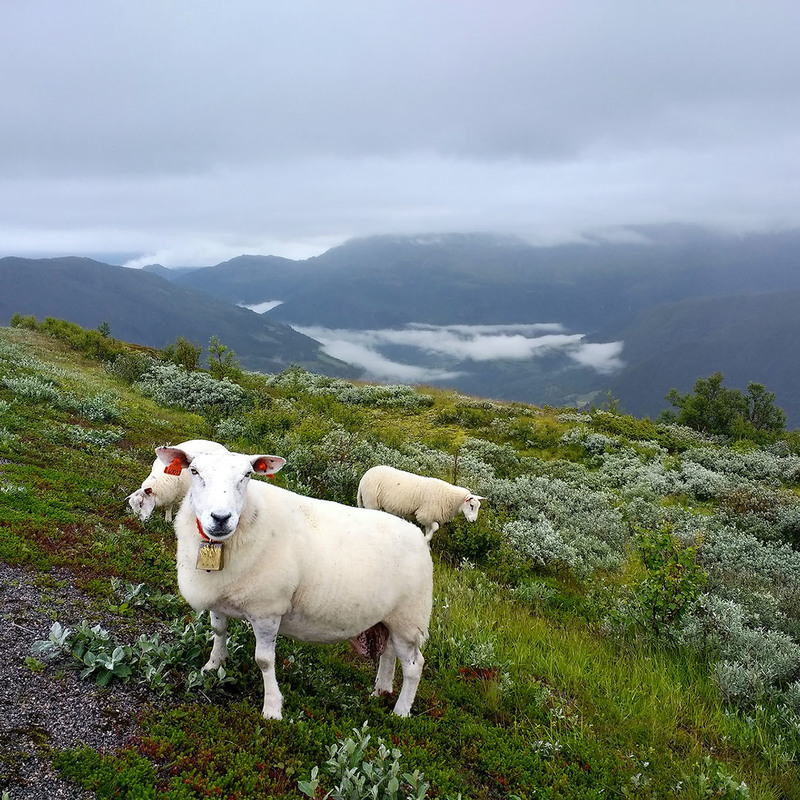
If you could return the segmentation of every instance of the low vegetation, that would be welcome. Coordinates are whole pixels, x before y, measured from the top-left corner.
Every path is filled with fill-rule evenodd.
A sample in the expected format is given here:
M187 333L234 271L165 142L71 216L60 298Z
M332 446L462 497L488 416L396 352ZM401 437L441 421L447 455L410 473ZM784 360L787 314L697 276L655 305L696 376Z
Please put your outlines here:
M741 425L726 436L667 421L636 420L607 408L585 412L492 402L438 389L361 385L290 369L276 376L244 372L218 340L211 372L177 362L178 345L159 355L65 323L16 318L14 327L0 330L0 560L29 567L30 580L43 580L54 565L66 567L113 627L60 616L27 658L33 684L45 670L71 669L102 687L115 681L147 692L136 738L114 753L80 749L48 753L62 774L100 798L293 797L592 798L797 798L800 794L800 448L796 434ZM211 643L208 620L196 617L176 593L172 528L157 515L142 524L123 509L123 499L150 470L154 446L194 438L213 438L235 450L281 454L288 461L275 482L298 492L354 505L359 477L379 462L453 481L489 498L474 525L459 517L434 535L435 595L425 670L411 719L395 719L389 702L369 696L375 668L342 645L317 647L279 640L279 679L286 687L283 723L262 720L260 675L252 660L253 636L244 623L233 628L230 661L216 674L199 672ZM0 757L0 778L7 772L12 754Z

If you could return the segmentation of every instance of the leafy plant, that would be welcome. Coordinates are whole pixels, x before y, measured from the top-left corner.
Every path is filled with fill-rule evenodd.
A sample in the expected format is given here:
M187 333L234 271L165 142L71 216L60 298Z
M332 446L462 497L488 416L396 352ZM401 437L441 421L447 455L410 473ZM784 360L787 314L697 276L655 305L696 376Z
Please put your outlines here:
M634 587L628 606L628 612L639 627L657 638L667 637L674 638L678 624L694 603L707 579L707 575L698 563L699 544L691 546L684 545L673 533L668 523L654 529L636 526L636 545L644 570L644 575Z
M398 748L389 749L384 741L379 738L374 746L369 746L372 737L368 730L368 723L364 722L361 729L353 728L354 737L350 737L330 746L330 756L323 766L333 786L323 797L338 800L422 800L428 796L428 784L424 782L422 773L416 771L410 773L401 771L400 761L402 754ZM314 766L309 779L298 781L298 787L302 793L311 798L317 797L320 786L319 767Z

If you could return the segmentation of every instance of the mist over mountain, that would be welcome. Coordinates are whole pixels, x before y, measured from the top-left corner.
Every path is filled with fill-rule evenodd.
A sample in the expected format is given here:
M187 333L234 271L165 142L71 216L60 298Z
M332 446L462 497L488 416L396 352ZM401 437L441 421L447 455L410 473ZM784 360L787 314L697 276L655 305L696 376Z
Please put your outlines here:
M270 300L283 300L269 318L300 325L361 328L417 322L439 324L488 324L557 322L590 330L652 306L694 298L800 288L800 232L730 238L683 226L637 227L626 230L628 242L600 241L540 248L515 238L484 235L456 235L416 237L384 236L353 240L305 262L267 256L244 256L210 267L174 275L181 285L212 292L233 302L250 305Z
M163 344L180 335L206 343L209 329L235 350L243 365L270 372L295 362L317 371L351 374L379 381L447 385L478 396L555 405L604 403L610 390L623 411L655 417L668 406L665 396L671 387L690 392L696 379L722 370L726 386L745 390L749 381L763 383L786 413L789 427L800 426L800 377L792 359L800 340L800 231L733 237L682 226L631 227L610 238L552 247L536 247L516 238L487 235L381 236L350 241L303 262L274 256L244 255L211 267L171 270L155 265L144 270L123 270L126 288L97 289L114 269L97 265L69 288L59 287L78 260L67 259L58 281L17 273L11 284L36 283L21 309L19 295L2 298L0 312L34 313L61 316L91 326L107 319L115 336ZM231 304L270 310L260 315ZM90 298L80 294L85 285L93 287ZM170 298L169 290L189 293Z
M749 381L761 382L774 392L792 427L800 424L800 379L795 379L790 354L798 337L794 310L800 285L800 231L732 237L685 226L637 227L619 232L619 240L595 240L553 247L535 247L519 239L486 235L382 236L350 241L304 262L268 256L243 256L215 266L171 275L176 282L216 294L236 303L282 302L268 312L269 319L284 321L326 343L329 352L362 366L371 377L446 384L477 395L558 405L603 402L609 390L632 413L655 416L669 406L664 397L671 387L688 392L697 378L722 370L728 386L744 389ZM511 330L508 326L554 325L548 337Z

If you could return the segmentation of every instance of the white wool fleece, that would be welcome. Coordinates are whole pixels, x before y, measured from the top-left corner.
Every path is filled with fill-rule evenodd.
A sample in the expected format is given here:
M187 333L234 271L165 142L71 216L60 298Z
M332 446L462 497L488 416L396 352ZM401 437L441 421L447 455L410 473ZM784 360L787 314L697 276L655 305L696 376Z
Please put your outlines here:
M432 603L432 561L427 547L415 526L389 515L306 497L249 477L252 471L269 475L281 468L284 460L273 456L248 456L228 452L199 455L186 463L193 478L189 492L176 517L178 585L183 596L196 610L210 609L215 638L207 669L219 667L226 655L225 633L228 616L250 620L256 635L256 658L264 677L264 717L280 719L282 698L275 679L274 662L275 637L280 633L306 642L329 643L350 639L381 623L388 629L389 643L380 659L375 693L390 692L396 658L400 658L404 683L394 710L403 717L409 714L424 661L419 649L427 637ZM223 544L224 568L216 572L196 567L201 536ZM176 451L166 448L158 453L166 464Z

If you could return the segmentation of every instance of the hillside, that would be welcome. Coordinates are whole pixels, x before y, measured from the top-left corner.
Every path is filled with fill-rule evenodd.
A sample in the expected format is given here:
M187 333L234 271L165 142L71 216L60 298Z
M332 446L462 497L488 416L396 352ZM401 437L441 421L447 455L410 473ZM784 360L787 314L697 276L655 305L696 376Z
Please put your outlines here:
M181 336L205 348L213 334L234 351L245 368L267 372L279 371L294 363L325 373L337 375L355 375L355 370L321 352L319 343L285 326L268 320L246 309L235 307L212 296L178 286L156 275L78 258L40 259L2 258L0 262L0 281L4 288L0 296L0 324L8 324L13 314L63 318L89 328L108 322L113 337L160 349Z
M694 380L687 376L706 377L717 371L724 373L726 385L746 389L748 382L760 382L776 394L776 404L785 411L790 429L800 426L800 375L791 366L792 355L800 348L800 319L797 314L800 290L788 290L780 292L688 300L678 304L663 305L639 314L623 326L600 329L596 335L599 340L620 339L625 341L624 358L628 365L610 381L610 391L621 400L625 410L638 416L657 416L666 404L663 398L673 386L683 392L691 390Z
M427 367L430 373L419 380L501 399L557 404L581 404L601 401L610 389L631 412L656 416L667 407L665 395L673 386L687 392L696 380L721 369L730 385L744 389L749 381L761 382L776 393L791 427L800 426L800 376L791 364L792 343L796 338L796 315L790 310L800 288L800 236L797 232L732 238L684 228L665 227L630 230L630 242L597 242L546 248L491 236L379 237L348 242L317 257L299 262L271 257L243 256L213 267L172 275L178 283L215 293L234 302L284 301L269 312L269 318L311 328L315 335L341 338L341 329L400 329L412 323L477 326L560 322L565 334L582 334L588 342L623 342L624 371L616 374L581 367L564 351L550 350L546 357L461 359L419 348L396 349L379 343L372 345L375 355L402 363ZM457 375L440 379L433 370Z
M628 412L655 417L668 406L664 396L672 387L689 392L696 379L722 370L727 385L744 391L751 380L774 392L791 428L800 426L800 374L793 368L791 343L797 339L793 305L800 290L800 232L728 237L677 225L621 230L624 241L597 241L553 247L535 247L515 238L486 235L382 236L350 241L304 262L272 256L244 255L209 268L168 270L156 264L136 273L115 267L71 281L62 274L49 283L34 272L63 261L27 262L6 280L11 289L0 302L6 320L23 306L91 326L107 319L116 337L160 346L182 334L204 346L213 333L235 351L244 367L273 373L294 362L319 372L386 381L437 385L503 400L583 407L605 402L610 391ZM228 304L253 305L277 301L281 303L259 317ZM549 325L556 337L549 343L536 332L541 324ZM86 270L91 262L65 260ZM111 279L122 284L95 290Z
M453 798L749 798L800 799L800 441L791 433L766 446L706 439L690 430L601 411L585 414L494 402L446 391L360 385L291 368L274 376L243 375L239 386L161 365L131 352L138 372L98 363L37 331L0 328L0 590L4 604L0 784L13 800L94 795L100 798L292 798L344 790L346 767L369 788L397 773L405 796ZM433 537L434 607L420 688L409 720L393 718L390 701L369 696L376 668L343 645L313 646L278 637L278 681L284 696L284 722L266 722L260 717L262 689L248 626L234 626L224 673L200 673L210 645L207 618L196 618L176 593L173 529L157 514L143 524L124 507L123 499L149 472L155 444L210 437L238 451L281 454L288 460L274 483L287 490L352 505L360 474L378 462L468 485L487 497L475 524L453 519Z

